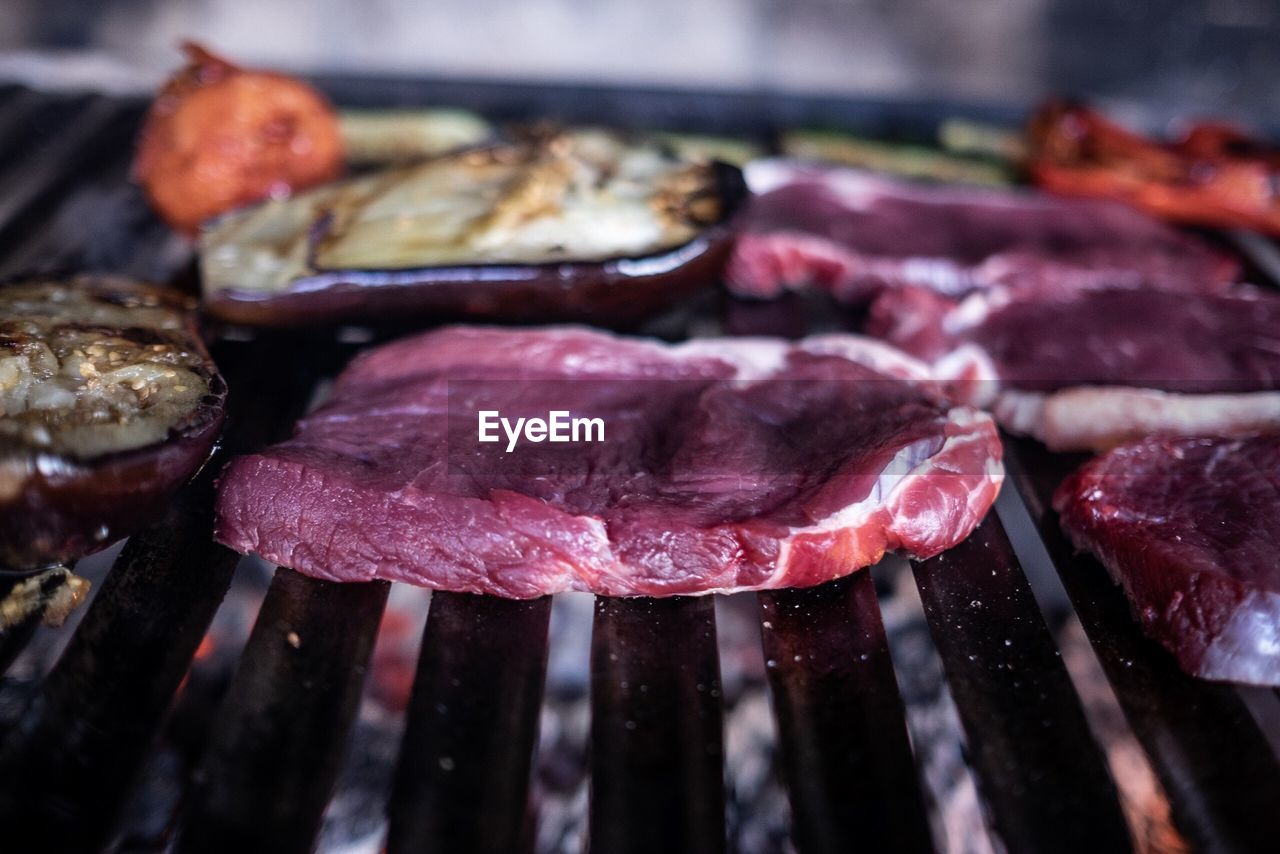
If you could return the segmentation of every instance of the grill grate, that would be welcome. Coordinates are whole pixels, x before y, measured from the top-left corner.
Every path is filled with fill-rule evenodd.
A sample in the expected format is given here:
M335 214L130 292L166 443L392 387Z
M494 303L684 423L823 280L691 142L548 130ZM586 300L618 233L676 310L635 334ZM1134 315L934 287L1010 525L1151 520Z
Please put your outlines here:
M11 844L57 850L93 850L110 840L122 804L231 580L236 556L209 540L213 476L223 459L286 435L319 380L337 370L355 348L330 339L279 335L266 340L220 340L214 353L233 387L230 427L219 456L154 527L130 539L62 656L0 748L0 816ZM1010 851L1126 850L1131 847L1114 785L1032 588L995 513L967 543L912 568L994 832ZM336 585L277 570L174 831L175 850L310 850L334 785L389 586ZM871 572L817 588L761 594L758 608L797 848L803 851L928 850L933 845ZM533 847L528 785L547 661L548 600L520 603L437 593L431 605L393 793L388 804L390 852L418 849L509 851ZM591 846L594 851L725 849L722 712L713 600L598 600L592 638ZM1198 848L1216 851L1265 850L1280 833L1280 763L1238 691L1182 675L1164 651L1141 636L1123 597L1095 562L1073 554L1046 510L1046 496L1071 462L1024 441L1008 441L1011 475L1123 709L1168 797L1178 829ZM190 281L189 254L148 214L137 192L123 184L141 103L93 97L64 98L10 88L0 94L0 270L86 266ZM774 126L837 125L908 140L927 139L944 113L942 106L853 103L829 99L380 80L323 80L340 102L355 104L449 103L479 109L500 120L555 115L571 120L769 136ZM676 338L693 328L797 334L814 320L795 302L666 320L654 330ZM1012 120L1011 113L964 109L976 119ZM17 648L26 638L9 632L0 648ZM839 326L845 319L827 313L818 323Z
M522 602L438 592L432 599L395 783L389 807L389 850L516 851L528 848L532 830L528 806L528 789L546 668L550 598Z
M913 763L904 714L871 573L860 572L822 588L771 592L759 595L763 641L781 740L789 748L782 757L792 804L794 835L798 849L817 852L844 852L854 838L873 851L926 851L931 849L927 816Z
M1262 851L1272 846L1280 829L1280 815L1265 805L1280 803L1280 763L1238 692L1227 685L1205 682L1185 675L1169 655L1142 636L1122 592L1108 578L1105 569L1088 557L1075 554L1048 508L1053 489L1078 461L1054 457L1029 441L1006 439L1012 477L1027 503L1075 609L1134 732L1151 759L1179 818L1179 827L1201 851Z

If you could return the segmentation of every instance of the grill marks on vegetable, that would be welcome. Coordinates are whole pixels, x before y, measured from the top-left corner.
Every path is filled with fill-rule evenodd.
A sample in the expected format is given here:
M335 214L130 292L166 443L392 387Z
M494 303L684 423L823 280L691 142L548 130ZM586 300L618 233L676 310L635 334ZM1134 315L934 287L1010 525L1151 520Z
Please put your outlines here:
M205 460L222 425L226 389L196 332L190 301L175 292L125 280L82 277L68 281L32 280L0 285L0 565L22 568L76 557L101 548L152 519L173 491Z

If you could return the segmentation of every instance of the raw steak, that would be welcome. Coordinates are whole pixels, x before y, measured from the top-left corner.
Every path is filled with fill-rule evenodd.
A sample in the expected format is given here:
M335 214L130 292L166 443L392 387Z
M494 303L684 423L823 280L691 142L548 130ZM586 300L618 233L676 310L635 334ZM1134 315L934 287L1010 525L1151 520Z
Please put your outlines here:
M747 182L755 194L745 215L742 231L726 272L728 287L741 296L772 298L789 289L811 286L827 289L844 302L862 302L881 289L913 284L954 296L1000 284L1035 290L1074 290L1093 287L1143 287L1195 292L1218 292L1236 277L1239 265L1199 241L1115 202L1059 199L1032 192L896 182L843 167L806 165L782 159L753 162L747 169Z
M1079 548L1095 554L1125 590L1146 634L1170 649L1187 672L1204 678L1273 685L1280 684L1280 479L1280 436L1231 440L1200 438L1152 439L1119 447L1084 466L1061 486L1054 500L1066 532Z
M1149 435L1233 435L1280 430L1280 296L1241 286L1230 294L1210 295L1120 289L1029 295L998 289L972 295L957 303L916 288L881 295L871 309L870 331L935 364L935 375L950 384L957 400L992 407L1000 423L1013 432L1035 436L1055 450L1104 450L1121 442Z
M614 596L694 594L818 584L878 561L887 549L919 556L934 555L966 537L988 511L1002 480L1001 449L990 417L967 407L947 409L924 378L925 366L876 341L846 335L811 338L793 345L774 339L727 339L672 346L572 328L528 331L452 328L393 343L359 356L338 380L329 401L301 422L293 439L258 454L238 459L224 472L218 505L217 538L229 546L321 578L354 581L383 577L434 588L524 598L573 589ZM479 443L478 413L489 409L513 421L558 410L604 419L604 442Z

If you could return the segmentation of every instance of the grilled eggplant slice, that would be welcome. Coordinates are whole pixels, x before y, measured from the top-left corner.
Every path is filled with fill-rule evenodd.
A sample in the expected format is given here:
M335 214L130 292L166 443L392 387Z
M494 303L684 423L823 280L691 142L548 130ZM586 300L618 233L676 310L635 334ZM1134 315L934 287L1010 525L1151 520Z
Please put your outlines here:
M610 133L579 130L463 151L332 185L228 215L207 228L201 238L201 267L206 308L221 319L252 325L299 325L414 313L528 321L577 319L617 324L637 320L716 280L729 248L729 220L746 194L740 171L726 164L679 158L655 142L634 142Z
M224 420L226 387L197 334L191 301L174 292L126 280L84 277L67 280L26 280L0 285L0 568L23 569L67 561L99 549L141 527L161 511L170 496L207 460Z

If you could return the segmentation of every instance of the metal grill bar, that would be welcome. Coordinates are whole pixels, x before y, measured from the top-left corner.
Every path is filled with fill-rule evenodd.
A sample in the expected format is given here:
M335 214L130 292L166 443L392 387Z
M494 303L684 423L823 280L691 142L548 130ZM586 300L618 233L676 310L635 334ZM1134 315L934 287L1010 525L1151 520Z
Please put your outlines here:
M207 475L166 520L130 543L37 700L0 752L0 810L11 841L87 848L102 839L222 592L231 557L199 534L209 524ZM1031 593L994 515L967 544L914 570L997 830L1011 849L1126 846L1109 779ZM386 585L327 585L282 569L277 574L214 731L178 849L308 849L332 787L386 594ZM902 713L868 572L833 586L761 596L773 687L798 845L806 850L927 846ZM721 716L712 601L597 601L592 667L592 847L598 851L725 848ZM433 834L528 843L524 799L545 655L546 605L440 595L432 606L392 813L392 847L413 848ZM1143 639L1123 598L1092 560L1071 555L1044 497L1072 462L1025 443L1007 443L1015 472L1063 581L1134 729L1169 793L1180 828L1206 850L1265 850L1280 833L1280 764L1235 689L1187 678L1158 646ZM60 98L0 88L0 242L8 267L63 262L120 270L170 269L187 258L132 194L119 203L130 216L118 221L105 214L117 203L95 193L122 180L141 105L98 98ZM832 99L483 84L328 81L342 103L456 103L505 119L548 115L613 124L743 133L767 141L774 127L818 123L905 139L932 137L941 105L858 104ZM233 386L229 453L255 449L292 421L318 374L337 368L350 352L318 337L275 336L260 345L224 344L216 355ZM730 306L727 331L796 335L848 321L795 299L763 308ZM510 733L511 755L482 754L483 712L503 712L488 731ZM440 717L437 702L479 717L461 723ZM473 792L488 793L496 805L480 808ZM124 227L100 230L90 221L104 218ZM1256 256L1259 240L1241 241Z
M212 541L214 480L229 456L251 450L287 432L302 409L314 373L292 362L277 344L223 342L215 355L237 390L231 397L231 422L224 448L177 498L164 519L129 540L67 649L1 751L0 818L6 820L13 838L70 849L91 849L103 843L169 704L228 587L238 556ZM256 370L265 360L290 369L279 374Z
M928 821L910 747L904 713L870 571L865 571L820 587L759 594L763 642L793 818L793 839L803 852L846 852L856 839L861 850L906 852L933 850Z
M215 468L211 467L180 497L162 522L129 540L69 646L0 754L0 816L10 840L20 842L20 850L94 850L102 845L171 698L228 587L238 556L212 541L211 523Z
M51 100L27 89L19 89L10 93L0 105L0 156L8 157L29 140L32 121L41 108L48 109Z
M93 159L83 157L92 148L103 147L109 151L119 151L122 143L131 137L136 120L120 102L104 98L94 97L89 99L68 118L65 127L24 159L20 169L11 170L0 177L0 243L16 241L22 230L34 227L37 215L32 211L36 206L51 202L59 189L64 188L79 175L84 167L93 163Z
M613 600L597 597L592 641L591 668L592 729L591 740L590 849L599 854L664 851L725 851L722 708L713 598L678 598Z
M358 706L367 665L389 589L387 581L346 584L314 580L281 567L274 577L213 730L175 849L180 852L218 852L237 851L310 852L341 764L344 746Z
M1128 832L1106 763L1091 735L1080 702L1000 521L993 512L966 541L934 558L913 564L924 610L964 728L971 757L997 833L1010 851L1131 851Z
M388 852L436 850L505 853L532 849L532 815L529 810L528 790L546 667L550 596L527 602L439 592L433 594L389 813Z
M1267 851L1280 835L1280 763L1237 692L1230 686L1197 680L1182 672L1169 652L1143 636L1125 598L1098 563L1087 556L1076 555L1059 528L1049 503L1054 489L1079 460L1050 454L1030 441L1004 437L1011 470L1085 630L1133 730L1146 751L1172 803L1174 821L1200 851Z

